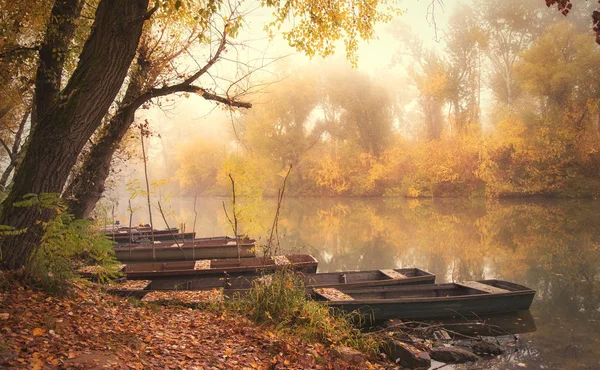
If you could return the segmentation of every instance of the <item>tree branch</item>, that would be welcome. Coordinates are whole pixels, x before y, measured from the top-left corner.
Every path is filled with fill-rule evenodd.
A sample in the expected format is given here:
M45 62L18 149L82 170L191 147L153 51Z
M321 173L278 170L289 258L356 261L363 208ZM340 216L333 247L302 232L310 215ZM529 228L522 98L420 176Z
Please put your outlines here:
M220 43L215 53L202 68L180 83L173 85L150 89L144 94L138 97L132 104L132 106L139 107L147 101L153 98L164 96L174 93L181 92L186 92L198 94L207 100L211 100L219 102L229 106L241 108L251 108L252 104L248 102L244 102L238 101L232 98L220 96L210 92L200 87L191 84L206 73L219 59L227 44L227 33L226 29L223 33Z
M159 2L157 1L156 1L154 6L149 10L148 11L144 17L144 20L146 20L150 19L153 14L158 10L159 6Z
M28 47L22 46L17 46L2 52L0 52L0 59L7 58L5 57L10 57L14 54L23 54L32 52L33 53L39 51L40 47L41 46L37 45L35 46Z
M12 163L15 159L12 152L6 142L0 137L0 143L7 153Z

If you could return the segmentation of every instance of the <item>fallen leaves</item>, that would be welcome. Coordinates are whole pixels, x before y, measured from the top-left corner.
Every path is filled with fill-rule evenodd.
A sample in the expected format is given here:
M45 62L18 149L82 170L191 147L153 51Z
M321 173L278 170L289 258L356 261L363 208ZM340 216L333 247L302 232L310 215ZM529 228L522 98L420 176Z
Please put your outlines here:
M354 300L352 297L345 293L338 290L339 289L333 288L314 288L314 291L318 294L326 298L327 300L332 301L347 301Z
M135 290L144 289L150 284L150 280L124 280L124 281L116 283L115 286L116 289L129 290Z
M192 309L178 305L158 306L111 296L99 291L95 284L77 284L67 296L57 297L24 288L8 289L8 298L0 301L0 343L4 343L4 351L0 353L0 368L23 369L71 369L94 368L139 369L193 369L324 369L366 368L361 364L352 366L332 356L329 348L321 344L310 344L288 334L284 334L271 328L259 328L242 316ZM206 292L173 292L166 295L171 299L197 301L217 294L217 290ZM165 297L154 297L160 302Z
M223 295L222 290L212 289L214 290L202 291L154 291L147 294L142 298L142 301L158 303L172 303L195 304L211 302L215 302L223 300Z

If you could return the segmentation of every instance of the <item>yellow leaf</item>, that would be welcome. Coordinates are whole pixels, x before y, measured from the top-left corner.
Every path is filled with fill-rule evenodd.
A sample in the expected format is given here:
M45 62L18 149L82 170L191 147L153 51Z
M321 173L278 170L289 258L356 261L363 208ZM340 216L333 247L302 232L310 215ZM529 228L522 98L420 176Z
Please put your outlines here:
M227 348L225 351L225 353L227 356L231 356L232 355L232 351L231 348Z
M38 328L40 327L33 329L33 336L41 336L45 334L45 330L42 328Z
M39 359L35 359L32 364L32 370L41 370L43 367L43 362L40 360Z

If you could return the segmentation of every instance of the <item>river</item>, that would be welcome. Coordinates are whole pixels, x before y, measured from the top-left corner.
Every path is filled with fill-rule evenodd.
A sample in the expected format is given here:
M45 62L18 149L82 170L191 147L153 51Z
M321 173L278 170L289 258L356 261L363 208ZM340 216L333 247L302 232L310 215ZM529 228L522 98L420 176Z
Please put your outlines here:
M312 253L319 261L319 272L406 267L417 267L436 274L438 282L446 282L497 278L516 282L538 290L530 311L535 321L535 331L519 334L519 341L513 352L469 366L444 367L444 369L600 369L600 201L586 200L512 200L488 201L481 199L404 199L290 198L283 201L277 230L281 252ZM266 244L277 205L275 199L265 199L259 203L248 205L238 203L240 230ZM223 200L230 209L229 199L198 198L195 209L197 213L195 227L198 236L233 235L223 210ZM162 204L170 227L185 223L186 231L193 231L195 215L193 198L174 198ZM122 201L115 212L120 222L127 223L126 201ZM134 213L134 222L148 221L147 212L140 209ZM157 210L153 210L153 220L162 219ZM514 325L522 324L515 320Z

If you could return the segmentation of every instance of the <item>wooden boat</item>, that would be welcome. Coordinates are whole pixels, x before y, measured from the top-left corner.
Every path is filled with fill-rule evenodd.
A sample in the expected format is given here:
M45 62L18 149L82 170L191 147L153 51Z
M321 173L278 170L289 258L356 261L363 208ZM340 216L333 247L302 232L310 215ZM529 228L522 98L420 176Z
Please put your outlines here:
M206 239L197 239L193 241L160 243L148 244L141 244L119 245L114 247L116 258L122 262L174 261L225 258L238 258L238 248L234 239L231 240L225 239L212 240ZM254 239L245 239L240 242L240 257L245 258L254 257L256 247Z
M355 288L369 286L376 286L422 284L434 284L436 275L416 268L399 269L337 272L299 274L306 287L336 287ZM217 278L192 277L187 279L153 279L146 289L157 290L185 289L202 290L221 287L228 289L249 289L257 278L261 278L260 274L247 276L229 277L229 276Z
M107 234L106 236L116 243L122 244L137 243L150 242L152 239L152 233L148 231L149 232L143 232L131 234L126 233L118 234ZM192 240L196 237L196 233L192 232L182 233L161 230L154 232L154 241L162 241L185 240Z
M418 319L478 315L508 312L529 309L535 294L534 290L514 283L498 280L483 280L460 283L404 286L390 286L347 289L323 288L315 288L313 295L316 300L325 301L332 307L348 312L357 311L378 321L394 318L409 319Z
M122 244L137 243L141 243L145 241L149 242L152 238L151 232L140 232L136 233L122 233L106 234L106 236L116 243ZM176 240L181 241L186 240L190 241L195 239L195 232L186 232L182 233L178 231L172 231L158 230L154 232L154 241L172 241Z
M108 227L101 229L108 237L120 235L128 235L132 234L133 235L143 233L150 233L153 229L150 225L146 225L142 226L134 226L130 228L121 226L119 227ZM154 229L155 234L158 233L179 233L179 228L169 228L167 229Z
M181 244L183 242L191 244L200 245L204 245L208 244L213 245L225 245L235 243L236 239L228 236L207 237L197 238L188 238L189 234L194 234L192 233L184 233L186 237L185 241L177 237L177 241ZM147 239L139 239L133 242L132 246L150 246L153 244ZM255 243L255 240L247 237L240 237L240 243ZM159 244L165 242L173 242L173 238L172 234L170 239L160 240L155 240L155 244ZM130 243L120 243L115 247L121 247L130 245ZM175 235L182 235L181 233Z
M323 273L298 273L299 277L304 281L308 294L315 287L352 288L372 286L404 285L417 284L434 284L436 275L416 268L403 268L405 269L337 272ZM261 275L257 274L232 277L227 274L223 276L214 277L198 276L178 278L160 278L151 280L140 280L126 281L117 287L108 291L117 295L142 297L149 292L153 291L176 290L207 290L217 288L226 288L226 296L232 296L236 293L244 293L250 288L256 279L268 277L270 275Z
M285 256L244 258L220 259L189 261L126 264L122 271L128 280L135 279L144 279L169 278L177 279L195 277L222 277L226 275L232 276L249 275L258 274L267 271L273 271L279 268L290 268L296 271L308 273L316 273L318 262L313 256L307 255L287 255Z

